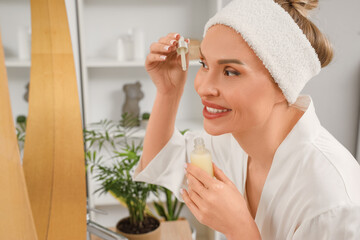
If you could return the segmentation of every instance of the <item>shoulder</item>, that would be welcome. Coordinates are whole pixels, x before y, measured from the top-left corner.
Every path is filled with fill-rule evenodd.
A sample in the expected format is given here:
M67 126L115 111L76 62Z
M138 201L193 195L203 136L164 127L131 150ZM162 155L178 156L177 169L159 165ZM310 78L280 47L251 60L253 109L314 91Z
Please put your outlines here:
M307 219L300 224L295 231L292 239L296 240L305 239L313 240L318 239L324 239L325 235L327 239L344 239L351 240L360 239L360 206L356 205L348 204L340 205L335 207L319 213Z
M342 184L351 202L358 204L360 204L360 165L350 152L333 136L324 128L322 126L318 136L318 137L313 140L312 146L314 150L319 156L318 160L320 164L324 163L325 170L332 172L331 176L335 177L339 184Z
M327 209L336 206L341 203L350 203L360 205L360 167L357 161L347 149L340 143L325 129L321 127L318 136L311 141L299 144L298 148L292 154L295 162L291 162L293 170L298 173L296 180L297 184L303 187L310 196L314 196L311 200L311 204L315 204L322 209Z

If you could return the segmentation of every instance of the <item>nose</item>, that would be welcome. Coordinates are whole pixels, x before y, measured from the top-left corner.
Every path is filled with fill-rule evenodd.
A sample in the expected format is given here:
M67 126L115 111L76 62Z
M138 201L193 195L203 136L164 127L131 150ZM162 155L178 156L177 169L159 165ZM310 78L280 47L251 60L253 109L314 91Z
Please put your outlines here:
M209 71L208 72L204 72L200 69L197 74L194 83L194 87L200 97L217 97L220 95L220 91L219 91L217 78L214 74Z

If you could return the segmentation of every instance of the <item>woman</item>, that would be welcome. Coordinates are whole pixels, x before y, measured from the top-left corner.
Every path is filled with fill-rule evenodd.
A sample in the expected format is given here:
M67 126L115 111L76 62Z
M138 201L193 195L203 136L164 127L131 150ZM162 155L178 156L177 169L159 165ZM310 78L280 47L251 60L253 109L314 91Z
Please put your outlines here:
M204 38L201 44L201 62L204 66L198 71L194 86L204 105L204 133L188 133L183 136L175 129L174 123L179 102L182 95L187 73L182 71L180 61L175 52L179 34L172 33L151 45L151 50L146 60L146 68L158 90L145 137L142 158L133 179L162 185L172 190L179 200L183 200L197 219L202 223L222 233L229 239L360 239L360 168L354 157L319 123L311 97L298 95L308 80L319 73L321 67L328 65L332 58L332 51L329 43L321 33L306 17L307 10L317 7L318 1L285 0L261 0L255 1L237 0L232 2L209 20L205 27ZM211 178L204 170L186 163L193 146L193 138L200 135L204 137L206 146L212 153L215 178Z

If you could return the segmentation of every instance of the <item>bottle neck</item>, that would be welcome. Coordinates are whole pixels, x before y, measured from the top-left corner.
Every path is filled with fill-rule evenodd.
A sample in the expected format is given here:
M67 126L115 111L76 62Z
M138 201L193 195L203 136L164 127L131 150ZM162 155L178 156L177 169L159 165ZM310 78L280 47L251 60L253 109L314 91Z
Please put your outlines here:
M203 145L196 145L194 149L194 151L199 153L204 152L205 152L205 146Z

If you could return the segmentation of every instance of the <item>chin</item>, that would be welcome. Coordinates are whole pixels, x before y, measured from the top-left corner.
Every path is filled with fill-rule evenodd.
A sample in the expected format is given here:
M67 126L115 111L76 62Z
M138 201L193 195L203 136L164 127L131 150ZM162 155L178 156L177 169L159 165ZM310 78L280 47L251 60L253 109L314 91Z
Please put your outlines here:
M209 123L209 120L205 119L204 118L203 125L204 129L209 135L216 136L224 134L229 133L229 131L227 131L219 125Z

